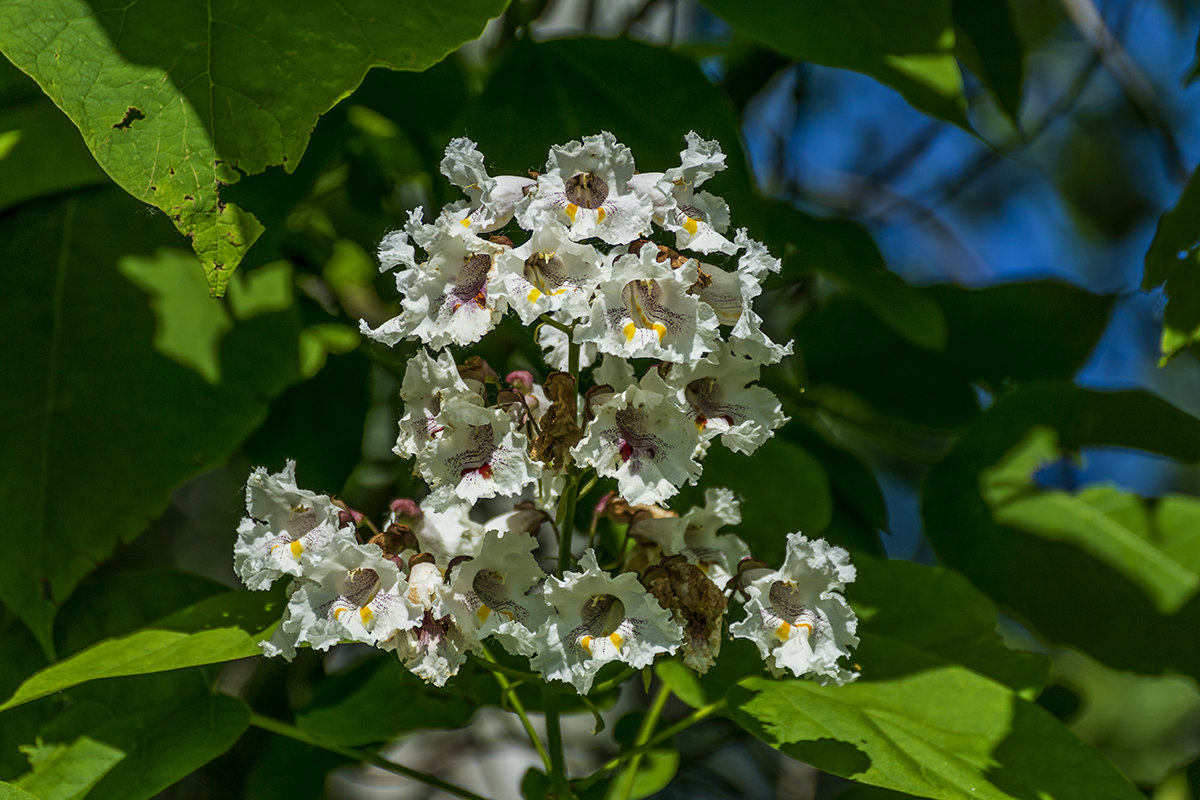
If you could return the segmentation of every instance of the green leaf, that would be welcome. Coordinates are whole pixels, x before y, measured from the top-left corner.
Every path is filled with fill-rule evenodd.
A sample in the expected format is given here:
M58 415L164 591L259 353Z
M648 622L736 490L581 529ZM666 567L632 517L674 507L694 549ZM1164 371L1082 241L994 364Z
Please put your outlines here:
M233 270L263 228L249 212L220 198L221 187L273 165L296 167L318 117L354 89L371 66L422 71L459 46L479 35L487 21L506 7L506 0L469 0L449 5L420 0L400 9L385 0L357 0L343 4L242 3L154 0L96 9L87 0L6 0L0 4L0 52L34 78L83 133L86 144L114 180L134 196L163 210L192 241L214 294L222 295Z
M996 98L1000 106L1014 123L1018 118L1024 74L1024 52L1021 40L1014 26L1013 13L1008 0L952 0L952 16L956 31L956 49L959 59L971 69Z
M0 212L28 200L56 192L108 182L108 178L87 149L78 131L31 79L0 58Z
M39 800L41 799L18 787L8 783L0 782L0 800Z
M34 795L41 800L81 800L126 755L122 751L82 735L69 745L53 744L39 744L21 748L29 759L32 772L16 780L16 785Z
M259 654L258 643L281 613L282 603L271 594L236 591L209 598L155 623L152 627L124 636L106 640L45 668L23 682L14 694L0 707L2 711L86 682L106 678L146 674L220 662Z
M747 3L734 0L704 0L704 4L743 32L796 59L862 72L896 89L917 109L968 129L961 74L954 56L955 39L949 0L843 0L834 4L818 0L795 0L787 4Z
M944 356L967 380L985 382L994 392L1015 380L1071 376L1083 365L1106 328L1115 298L1111 295L1096 295L1074 286L1052 281L1038 281L975 289L946 285L928 287L922 291L938 304L944 313L949 331ZM1020 325L1012 325L1013 319L1020 319Z
M927 475L921 493L926 533L941 562L963 573L1010 614L1018 616L1050 642L1071 645L1116 668L1155 674L1171 669L1200 677L1200 643L1178 631L1200 629L1200 597L1194 596L1173 613L1163 614L1163 601L1183 597L1178 586L1149 588L1145 574L1161 559L1147 560L1128 549L1129 562L1118 565L1113 551L1099 557L1096 545L1078 546L1079 532L1049 536L1041 522L1031 530L997 519L984 494L983 472L1005 461L1036 427L1054 430L1061 448L1071 452L1088 445L1135 448L1193 464L1200 461L1200 421L1146 392L1090 392L1060 381L1029 383L998 400ZM1196 564L1186 521L1192 517L1172 500L1155 522L1179 549L1171 557L1183 564ZM1076 525L1070 514L1059 519L1056 511L1054 525ZM1125 506L1118 506L1120 520L1137 520ZM1105 535L1093 529L1087 532L1088 540ZM1123 522L1133 531L1142 523Z
M1143 796L1104 757L1081 742L1048 713L1003 686L964 668L944 662L902 644L866 635L856 657L865 663L889 663L893 677L882 681L864 680L841 687L824 687L808 681L752 678L741 681L727 696L732 717L765 742L824 771L873 785L940 800L1039 798L1046 800L1134 800Z
M670 782L678 770L680 758L679 750L663 748L651 750L644 754L632 783L632 788L626 796L631 800L640 800L663 790ZM613 786L618 785L618 781L614 781Z
M784 274L795 277L802 272L814 270L829 278L848 294L869 307L878 319L913 344L928 350L940 350L945 346L947 334L946 321L938 303L887 269L880 251L866 229L857 223L846 220L817 218L804 213L785 203L770 201L764 204L763 218L769 231L762 237L777 248L784 263Z
M863 401L878 414L880 425L894 425L896 419L929 428L950 429L963 425L978 414L978 401L969 381L942 355L916 346L885 326L856 297L838 295L803 317L793 330L798 357L802 360L807 395L826 407L848 406L847 413L854 415L854 398ZM846 391L855 397L845 397Z
M857 554L854 559L859 578L846 590L864 633L900 642L946 661L960 664L1008 686L1028 700L1034 699L1044 686L1049 673L1049 661L1043 655L1008 649L996 634L997 612L995 605L958 573L941 567L930 567L902 561L876 559ZM891 664L883 663L863 663L864 676L873 680L890 676Z
M719 446L712 447L705 459L705 468L711 475L720 476L719 483L709 482L700 486L684 487L679 496L671 501L671 508L683 512L690 505L702 505L704 488L718 485L730 488L741 499L742 523L734 530L748 542L755 555L771 563L782 563L787 533L798 530L811 534L824 530L832 518L832 504L829 479L821 463L803 448L787 440L786 436L776 435L749 457L729 451Z
M18 380L0 385L0 438L6 445L0 464L0 499L14 514L0 535L6 557L0 560L0 599L17 613L48 648L52 617L80 579L111 553L118 542L132 540L166 507L172 491L187 479L220 463L264 418L269 401L298 377L299 323L295 308L238 320L222 339L218 354L221 382L215 385L154 349L155 321L145 295L118 270L123 256L148 257L175 235L163 219L147 215L137 202L113 188L24 205L0 219L0 263L6 263L4 292L0 292L0 359ZM192 303L218 303L201 295L192 297Z
M89 794L87 800L147 800L228 750L249 726L250 711L241 701L226 695L212 694L209 684L212 678L198 670L186 670L90 684L71 690L68 708L43 730L47 739L63 739L83 733L126 754Z
M492 677L475 670L465 670L455 678L449 691L430 687L405 669L392 654L372 658L344 673L324 679L317 686L312 702L296 715L296 725L303 730L318 735L324 740L344 746L355 746L388 740L403 732L424 728L450 728L464 725L482 705L499 704L498 690Z
M1142 288L1147 291L1163 285L1169 300L1164 311L1164 328L1160 348L1165 360L1186 348L1200 336L1200 168L1192 176L1175 206L1160 218L1155 235L1145 258Z
M1145 500L1111 485L1086 486L1074 494L1063 491L1039 491L1033 482L1033 472L1061 457L1055 430L1041 426L1033 428L1001 461L981 473L981 490L996 522L1052 540L1070 543L1126 576L1143 589L1162 615L1175 613L1200 590L1200 500L1183 496L1167 496L1148 506Z

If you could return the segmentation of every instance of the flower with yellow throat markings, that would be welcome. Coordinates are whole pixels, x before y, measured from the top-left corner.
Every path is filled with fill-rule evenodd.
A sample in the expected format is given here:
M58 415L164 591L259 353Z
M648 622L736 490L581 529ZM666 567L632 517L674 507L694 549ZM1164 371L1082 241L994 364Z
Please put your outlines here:
M659 653L674 653L682 641L682 632L671 616L641 585L634 573L623 573L615 577L598 567L593 550L587 550L579 561L582 572L566 572L561 579L551 576L546 581L544 597L553 610L537 637L538 652L531 660L531 665L547 679L571 683L581 695L588 692L597 673L607 663L619 661L635 668L647 667Z

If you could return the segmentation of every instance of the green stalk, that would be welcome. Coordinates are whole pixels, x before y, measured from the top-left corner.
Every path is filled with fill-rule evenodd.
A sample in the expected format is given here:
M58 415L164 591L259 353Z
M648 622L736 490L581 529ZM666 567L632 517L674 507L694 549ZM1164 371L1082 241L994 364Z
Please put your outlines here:
M574 796L567 779L560 722L559 696L552 687L544 686L542 695L547 733L547 748L550 760L548 776L551 788L560 800L568 800Z
M665 685L661 685L646 715L642 720L634 742L635 749L645 745L649 741L663 709L671 694L671 689ZM630 759L619 779L611 786L608 795L619 800L629 800L643 756L643 752L637 752Z
M610 772L635 756L644 754L665 740L669 739L706 718L723 710L726 704L723 699L702 707L673 725L669 726L653 736L646 742L612 759L592 774L575 782L576 789L584 790L597 782Z
M517 692L514 684L507 679L501 669L493 670L493 675L502 690L502 696L507 697L514 712L518 715L527 734L532 744L542 760L548 775L552 768L552 762L550 757L535 729ZM482 665L489 667L499 667L485 647L483 652L487 659L477 659Z
M466 789L442 780L432 775L398 764L373 753L354 748L345 747L324 741L318 736L302 730L282 721L252 712L250 720L251 725L346 757L358 761L365 762L422 783L466 800L488 800Z

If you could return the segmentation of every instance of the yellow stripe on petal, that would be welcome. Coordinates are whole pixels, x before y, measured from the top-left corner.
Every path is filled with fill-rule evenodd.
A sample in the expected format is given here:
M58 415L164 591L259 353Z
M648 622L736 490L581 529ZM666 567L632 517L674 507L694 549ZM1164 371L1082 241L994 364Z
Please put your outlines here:
M683 225L683 227L687 233L694 236L697 232L698 228L698 220L690 217L687 217Z
M603 222L606 216L606 211L602 207L597 209L597 222Z
M806 637L811 637L813 632L812 626L809 623L804 622L798 623L795 627L799 629L804 629Z
M527 299L530 304L535 303L542 293L539 289L533 287L527 295Z
M348 609L341 607L339 607L334 610L334 620L340 620L340 615Z
M575 222L576 216L578 210L578 206L573 203L568 203L565 208L565 212L570 219L573 224Z
M627 342L632 342L638 327L632 322L625 325L623 330L627 340Z
M589 636L583 636L580 640L580 646L591 656L591 643L593 637Z
M651 328L657 333L660 343L661 343L667 332L667 328L660 323L652 323Z
M623 641L622 637L617 633L614 632L608 637L615 647L619 651Z
M301 541L297 540L290 543L289 548L293 556L298 558L303 552L305 548Z
M787 641L791 629L791 625L785 621L778 626L775 631L775 635L782 641Z
M464 226L465 228L469 228L471 224L471 220L469 216L460 220L460 224Z
M365 606L359 610L359 614L361 621L365 624L369 623L373 618L373 612L369 608Z
M489 607L485 605L481 605L477 612L477 618L479 619L480 623L485 622L490 615L491 611Z

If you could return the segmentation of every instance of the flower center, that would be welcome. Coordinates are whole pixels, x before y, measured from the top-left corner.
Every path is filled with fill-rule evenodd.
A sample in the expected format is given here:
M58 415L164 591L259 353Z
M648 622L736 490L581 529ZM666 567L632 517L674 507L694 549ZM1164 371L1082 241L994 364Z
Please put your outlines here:
M771 585L768 596L772 608L782 621L775 631L777 638L786 641L791 635L794 628L810 638L817 622L817 615L805 606L801 592L796 585L790 582L776 581Z
M609 190L608 183L593 172L576 174L565 182L564 193L569 202L575 205L594 210L600 208L608 196Z
M668 449L664 441L645 430L645 415L635 409L626 408L616 412L614 417L618 434L618 451L623 462L639 459L643 455L654 461L661 451Z
M525 279L541 293L548 294L555 294L566 281L566 270L563 261L553 252L539 252L533 254L525 261L523 273Z
M505 580L503 575L493 570L481 570L474 578L472 582L472 589L480 603L477 614L481 622L485 621L494 610L511 620L522 619L526 616L524 609L506 597L504 589Z
M487 294L486 285L492 262L491 256L487 254L475 254L465 258L463 267L460 271L455 285L450 291L452 308L455 312L463 305L473 302L480 308L485 308L487 303Z
M724 402L717 376L706 376L692 381L685 388L685 397L695 412L697 427L704 428L710 419L722 419L731 427L737 424L736 420L745 417L745 406Z
M646 329L655 331L660 343L670 329L676 329L682 324L683 316L669 310L662 302L663 290L659 283L653 280L634 280L626 284L622 289L622 302L631 321L625 326L624 331L627 341L632 341L637 329Z
M492 455L495 450L493 428L489 425L471 427L467 446L465 450L449 459L449 467L463 477L472 474L478 474L486 479L490 479L494 476L491 461Z

